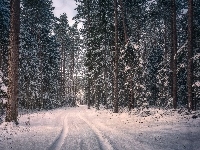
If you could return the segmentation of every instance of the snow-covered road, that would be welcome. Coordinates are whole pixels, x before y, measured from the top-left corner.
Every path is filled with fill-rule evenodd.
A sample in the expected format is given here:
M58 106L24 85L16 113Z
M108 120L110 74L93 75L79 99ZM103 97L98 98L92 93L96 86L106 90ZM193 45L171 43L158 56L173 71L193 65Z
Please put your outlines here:
M48 149L51 150L56 150L60 149L65 150L89 150L89 149L93 150L97 150L101 149L110 150L114 149L107 139L101 134L103 133L99 131L91 122L87 120L84 116L86 110L84 107L80 107L82 108L75 109L72 111L68 111L65 115L63 122L63 126L60 134Z
M158 113L152 116L146 117L142 117L134 115L129 115L128 113L114 114L105 110L101 111L97 111L94 109L88 110L86 106L79 106L81 107L74 108L58 109L45 112L45 111L38 113L34 113L27 115L23 115L19 118L20 124L19 126L3 123L0 127L1 134L0 135L0 149L4 150L8 149L21 150L45 150L43 149L52 150L162 150L160 149L169 150L200 150L200 118L194 119L190 119L190 116L186 117L182 117L175 115L160 117L161 115Z

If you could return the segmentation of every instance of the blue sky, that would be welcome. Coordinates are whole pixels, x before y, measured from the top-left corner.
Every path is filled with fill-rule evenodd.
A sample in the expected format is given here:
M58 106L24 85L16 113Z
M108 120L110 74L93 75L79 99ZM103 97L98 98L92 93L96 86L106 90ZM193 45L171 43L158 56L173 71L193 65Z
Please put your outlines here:
M55 7L54 12L55 16L58 17L60 16L60 14L66 13L68 17L69 23L71 25L75 22L72 19L76 14L77 13L76 10L73 10L76 8L76 4L74 0L52 0L53 2L53 6Z

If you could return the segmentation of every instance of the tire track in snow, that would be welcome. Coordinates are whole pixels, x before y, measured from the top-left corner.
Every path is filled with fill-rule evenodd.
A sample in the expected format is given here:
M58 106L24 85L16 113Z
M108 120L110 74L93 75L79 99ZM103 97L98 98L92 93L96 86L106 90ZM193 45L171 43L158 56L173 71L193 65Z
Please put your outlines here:
M106 137L96 128L93 124L89 122L79 114L79 116L78 114L79 118L83 120L94 132L98 137L101 143L99 144L102 144L102 148L105 150L114 150L113 146L112 146Z
M48 150L60 150L63 144L68 132L67 120L67 116L66 114L63 120L63 127L60 134L50 147L49 146Z
M3 149L3 145L2 147L3 144L1 138L0 139L0 149L4 150Z
M130 150L144 150L149 149L148 144L147 146L148 140L145 144L144 142L141 146L141 142L138 138L139 136L139 139L141 135L138 134L140 133L132 133L132 134L126 131L125 131L118 129L114 129L110 127L103 125L105 124L100 123L98 124L102 131L103 130L104 130L106 134L105 135L106 138L111 141L111 145L112 143L116 148L114 149L119 150L123 149ZM115 136L110 136L110 135L114 135Z

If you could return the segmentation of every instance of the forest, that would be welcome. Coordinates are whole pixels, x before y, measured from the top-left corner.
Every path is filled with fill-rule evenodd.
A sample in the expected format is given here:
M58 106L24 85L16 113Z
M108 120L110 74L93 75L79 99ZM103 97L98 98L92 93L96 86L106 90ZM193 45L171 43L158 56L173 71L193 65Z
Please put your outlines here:
M99 110L102 105L105 109L111 109L115 114L126 108L130 111L135 108L142 109L151 107L167 109L187 108L189 112L200 109L200 14L200 0L153 0L75 0L77 7L77 13L74 17L75 22L71 27L68 22L68 18L66 13L61 14L59 18L55 17L53 13L54 8L51 0L0 0L0 50L0 74L1 78L0 83L1 89L0 94L1 100L0 107L2 116L6 111L6 121L13 121L17 122L18 111L22 109L40 110L45 109L47 110L65 106L77 106L77 104L86 104L89 108L94 107ZM78 28L78 24L82 24L82 28Z

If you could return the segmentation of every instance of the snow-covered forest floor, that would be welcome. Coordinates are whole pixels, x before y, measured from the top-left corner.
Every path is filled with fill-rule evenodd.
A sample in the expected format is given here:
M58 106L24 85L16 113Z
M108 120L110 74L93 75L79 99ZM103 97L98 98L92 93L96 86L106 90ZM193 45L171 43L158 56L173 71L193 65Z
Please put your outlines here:
M86 106L80 106L75 108L61 108L53 110L28 113L20 115L19 120L19 125L15 125L11 123L2 123L0 126L0 150L42 150L47 149L51 150L55 149L56 150L60 149L65 150L97 150L101 149L108 150L159 150L163 149L168 150L200 150L200 112L198 111L193 114L189 114L184 110L167 110L151 109L143 111L134 110L130 113L124 112L116 114L111 113L111 111L102 109L97 111L95 108L88 110ZM197 118L193 119L195 115Z

